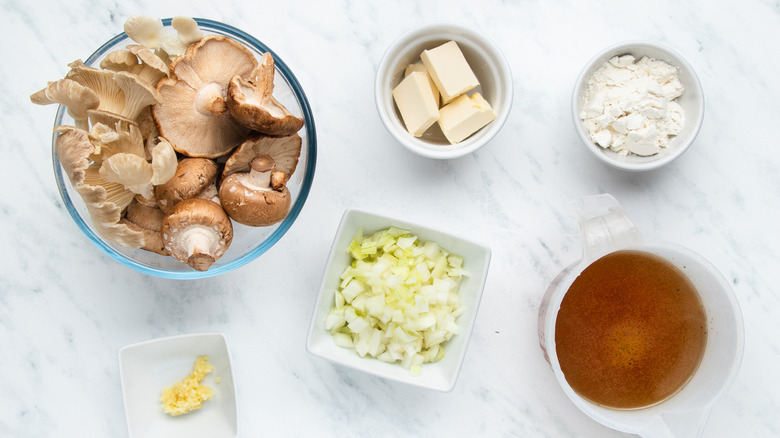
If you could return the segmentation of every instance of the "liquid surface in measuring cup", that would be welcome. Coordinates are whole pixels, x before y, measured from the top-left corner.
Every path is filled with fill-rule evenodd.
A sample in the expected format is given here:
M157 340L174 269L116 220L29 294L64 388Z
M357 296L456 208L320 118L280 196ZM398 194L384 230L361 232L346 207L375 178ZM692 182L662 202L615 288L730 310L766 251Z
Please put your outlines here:
M564 296L556 321L555 336L557 357L567 382L579 395L601 406L618 409L634 409L652 406L670 397L680 390L694 374L703 356L707 338L706 314L697 291L681 270L658 256L644 252L623 250L610 253L588 266L577 278Z

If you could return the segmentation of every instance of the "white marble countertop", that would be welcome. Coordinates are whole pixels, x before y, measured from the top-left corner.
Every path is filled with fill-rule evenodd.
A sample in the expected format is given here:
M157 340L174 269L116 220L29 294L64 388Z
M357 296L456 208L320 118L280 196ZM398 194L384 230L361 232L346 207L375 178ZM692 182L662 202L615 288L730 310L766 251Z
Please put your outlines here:
M0 72L1 113L0 180L6 188L0 198L0 351L0 437L127 437L117 358L121 346L168 335L214 331L226 333L233 357L242 436L547 436L626 437L581 414L558 388L537 341L537 311L546 286L561 269L580 257L577 221L567 213L566 202L588 194L612 192L647 238L678 243L706 256L732 284L744 314L746 338L743 365L733 385L714 407L704 437L767 437L780 435L780 325L780 268L780 155L773 132L780 119L780 61L775 52L780 39L780 4L773 0L656 2L587 1L508 2L499 0L415 2L312 1L220 3L201 1L175 2L3 1L0 22L4 57ZM74 225L60 199L52 173L50 135L55 108L31 105L28 96L65 73L67 63L82 58L120 31L125 18L140 13L162 17L185 15L219 20L251 33L276 51L296 74L311 102L318 134L317 170L311 193L296 223L268 253L229 274L198 281L173 281L146 276L117 263L96 248ZM490 245L494 254L473 336L454 391L439 393L390 382L332 364L306 353L305 338L330 244L343 211L351 206L465 233ZM373 84L376 68L386 47L407 29L436 20L450 20L481 29L503 49L514 75L514 106L505 127L490 144L469 156L449 161L427 160L402 149L382 126L374 107ZM705 122L693 147L669 167L651 173L627 174L598 163L578 142L569 113L570 92L581 66L601 48L629 39L648 39L674 47L693 65L702 82L706 101Z

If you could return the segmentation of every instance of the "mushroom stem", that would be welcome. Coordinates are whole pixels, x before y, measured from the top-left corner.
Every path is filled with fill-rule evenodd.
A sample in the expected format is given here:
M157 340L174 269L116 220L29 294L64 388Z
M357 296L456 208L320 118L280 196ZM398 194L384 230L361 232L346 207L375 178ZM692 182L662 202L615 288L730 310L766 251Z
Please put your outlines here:
M195 107L203 114L209 113L215 115L221 115L227 112L226 102L223 96L224 90L223 92L224 87L219 84L213 82L204 86L198 91L195 103Z
M266 189L271 187L271 180L274 167L274 160L268 155L259 155L251 161L251 168L246 183L247 186L254 186L255 189Z
M168 211L163 218L161 229L162 237L165 247L174 258L188 264L196 270L205 271L226 252L233 238L233 231L230 219L224 210L217 204L207 200L196 198L191 198L179 202Z
M204 271L208 269L215 261L213 254L220 243L220 236L210 227L199 225L194 225L182 230L178 236L174 239L179 247L187 254L188 264L197 270Z
M220 115L224 114L227 110L226 102L223 98L219 97L215 97L209 104L207 108L209 112L215 115Z

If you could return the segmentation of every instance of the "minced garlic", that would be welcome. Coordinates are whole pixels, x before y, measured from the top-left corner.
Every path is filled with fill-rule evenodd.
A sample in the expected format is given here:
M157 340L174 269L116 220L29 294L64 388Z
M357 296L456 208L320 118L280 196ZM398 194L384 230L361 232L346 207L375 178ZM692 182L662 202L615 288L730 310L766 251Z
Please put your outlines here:
M193 366L193 371L181 381L176 383L172 386L167 386L162 390L161 403L164 412L172 416L176 416L184 414L202 407L203 402L212 398L214 392L212 388L204 386L200 384L204 377L213 370L213 366L208 361L208 356L204 355L197 358Z

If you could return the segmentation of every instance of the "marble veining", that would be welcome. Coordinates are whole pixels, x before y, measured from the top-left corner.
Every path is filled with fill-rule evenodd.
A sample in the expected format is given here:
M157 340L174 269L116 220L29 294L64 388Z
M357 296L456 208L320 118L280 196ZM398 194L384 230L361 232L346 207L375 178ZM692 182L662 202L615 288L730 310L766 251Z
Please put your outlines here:
M732 285L744 314L746 339L743 363L735 382L714 407L704 434L706 438L780 436L780 380L776 371L780 355L779 251L780 161L774 129L780 119L780 60L773 52L780 39L780 4L771 0L622 2L617 0L367 2L348 0L230 3L134 0L130 2L0 0L3 61L0 65L0 180L5 188L0 196L0 352L0 437L127 437L117 355L122 346L158 337L212 331L225 333L233 356L241 436L516 437L624 437L581 414L558 387L537 343L537 312L544 290L557 273L580 257L579 229L568 202L588 194L611 192L648 239L675 242L706 256ZM271 47L295 73L312 105L319 143L316 179L298 221L270 251L235 272L200 281L174 281L145 276L117 263L97 249L74 225L59 196L51 165L51 128L56 108L31 105L29 95L62 76L73 59L85 59L101 44L120 32L125 18L140 13L161 17L184 15L214 19L247 31ZM343 211L358 208L436 226L489 244L494 256L473 334L455 390L442 394L391 382L328 363L305 352L305 338L328 251ZM375 111L373 88L377 66L388 45L408 29L442 19L479 28L502 48L514 76L513 108L503 129L486 148L452 161L428 160L404 150L384 129ZM705 121L691 150L667 168L644 174L628 174L604 166L583 149L573 129L570 107L571 90L581 67L601 48L630 39L647 39L674 47L694 66L705 92Z

